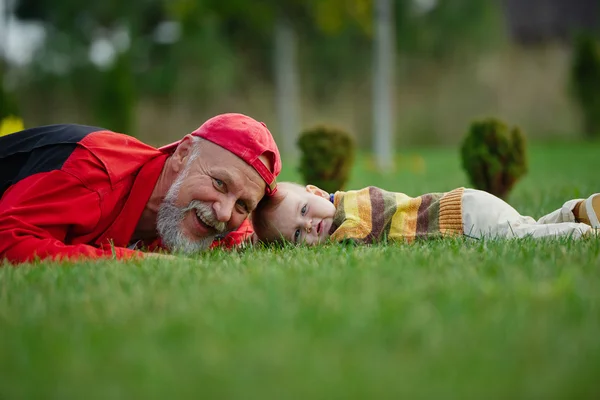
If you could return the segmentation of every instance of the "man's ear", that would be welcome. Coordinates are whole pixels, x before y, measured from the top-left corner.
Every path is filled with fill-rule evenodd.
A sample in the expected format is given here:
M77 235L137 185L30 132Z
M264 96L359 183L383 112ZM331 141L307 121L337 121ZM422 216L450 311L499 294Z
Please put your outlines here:
M330 196L329 193L313 185L307 185L306 187L306 191L310 193L314 194L320 197L322 197L328 200Z
M184 168L189 157L192 151L193 142L191 134L187 134L181 141L175 150L172 156L173 162L173 168L176 172L180 172Z

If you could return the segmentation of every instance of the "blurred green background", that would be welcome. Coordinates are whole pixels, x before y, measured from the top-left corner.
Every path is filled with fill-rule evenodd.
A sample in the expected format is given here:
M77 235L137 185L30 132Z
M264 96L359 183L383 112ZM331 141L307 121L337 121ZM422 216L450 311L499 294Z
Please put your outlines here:
M349 131L364 150L371 147L373 132L373 64L377 26L374 0L137 0L126 2L111 0L0 0L2 15L0 34L3 58L2 71L4 90L15 98L26 127L44 124L71 122L96 125L131 134L158 146L190 132L215 113L243 112L267 123L284 153L293 151L294 138L285 137L317 123L331 123ZM581 32L596 32L600 7L596 0L451 0L390 0L392 30L393 68L391 75L392 134L395 151L416 146L455 145L461 139L472 119L492 115L522 127L530 140L572 140L582 136L578 106L571 101L568 80L574 36ZM292 116L282 115L282 103L291 101Z

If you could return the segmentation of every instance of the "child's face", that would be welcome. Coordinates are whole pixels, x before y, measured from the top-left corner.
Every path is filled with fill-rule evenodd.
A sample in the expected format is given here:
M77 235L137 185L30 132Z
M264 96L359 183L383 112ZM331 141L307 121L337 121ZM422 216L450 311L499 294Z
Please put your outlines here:
M330 236L329 231L333 222L333 218L336 209L329 199L328 193L314 186L310 185L305 188L294 186L285 186L287 194L281 203L269 216L272 225L284 239L297 244L302 243L312 245L323 242Z

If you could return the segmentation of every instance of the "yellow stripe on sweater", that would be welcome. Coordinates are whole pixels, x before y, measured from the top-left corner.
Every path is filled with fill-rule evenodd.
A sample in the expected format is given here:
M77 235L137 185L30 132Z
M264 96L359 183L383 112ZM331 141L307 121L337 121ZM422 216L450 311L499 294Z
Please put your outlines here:
M405 225L406 237L409 242L413 241L416 235L417 223L419 207L421 206L422 201L422 197L418 197L410 201L409 206L407 212L410 218L405 219Z
M356 235L355 237L364 238L372 231L371 212L371 202L368 188L356 191L356 195L345 196L344 203L345 212L347 216L358 215L358 223Z
M420 197L416 198L412 198L402 193L396 193L396 200L398 207L392 219L389 236L390 239L400 240L405 239L409 242L413 241L416 233L417 221L417 214L422 200Z

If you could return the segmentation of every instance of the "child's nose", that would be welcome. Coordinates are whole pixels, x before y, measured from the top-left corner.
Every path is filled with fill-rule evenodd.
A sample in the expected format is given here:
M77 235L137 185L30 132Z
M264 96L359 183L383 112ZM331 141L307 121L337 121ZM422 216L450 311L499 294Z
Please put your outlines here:
M305 230L308 232L306 233L310 233L312 229L312 222L311 220L307 220L305 223Z

